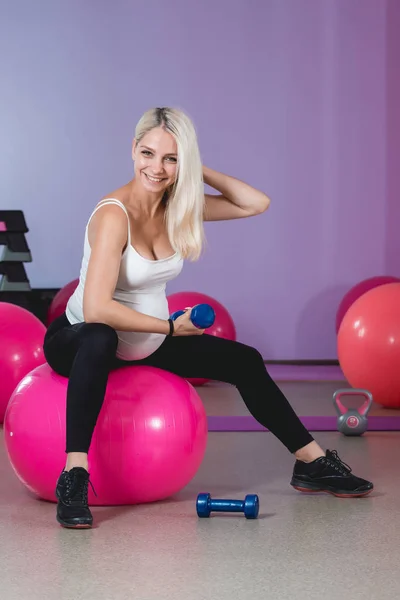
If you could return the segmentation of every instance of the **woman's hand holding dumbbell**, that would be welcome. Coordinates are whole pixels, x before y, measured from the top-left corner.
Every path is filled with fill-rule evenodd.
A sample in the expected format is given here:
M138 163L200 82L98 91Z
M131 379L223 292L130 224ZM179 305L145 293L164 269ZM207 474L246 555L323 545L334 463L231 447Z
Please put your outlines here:
M206 328L210 327L215 322L215 312L213 308L207 304L199 304L192 308L188 307L183 310L174 312L171 316L171 318L174 322L174 336L185 335L202 335Z
M184 312L175 318L171 317L174 321L174 336L179 336L202 335L206 329L200 329L192 322L191 317L192 308L187 308Z

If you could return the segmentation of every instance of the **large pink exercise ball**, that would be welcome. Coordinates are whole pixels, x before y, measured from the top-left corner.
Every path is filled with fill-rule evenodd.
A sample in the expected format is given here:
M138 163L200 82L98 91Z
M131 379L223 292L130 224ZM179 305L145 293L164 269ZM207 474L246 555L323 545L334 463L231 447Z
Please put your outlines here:
M360 282L351 288L344 296L339 305L336 315L336 333L338 333L342 320L350 306L361 296L368 291L377 287L390 283L400 282L400 279L392 276L374 276Z
M53 321L64 313L68 302L70 297L71 297L79 283L79 279L75 279L67 284L57 292L52 301L48 310L47 319L47 326Z
M97 496L89 489L89 502L94 505L115 505L145 503L165 499L180 491L195 475L204 457L208 430L205 409L195 389L185 380L171 373L151 367L129 366L110 372L105 399L96 425L89 453L89 471ZM10 400L4 421L4 438L9 458L14 471L27 488L43 500L56 501L54 493L56 481L65 465L66 405L67 379L58 375L46 364L33 371L22 380Z
M200 292L186 291L170 294L167 299L170 313L203 303L211 305L215 312L215 322L211 327L206 329L207 334L231 340L236 340L236 330L233 319L227 309L219 302L214 298ZM188 380L194 385L201 385L209 380L202 378L192 378Z
M2 423L7 405L12 393L21 379L34 368L44 363L43 345L46 328L42 322L33 314L20 306L0 301L0 423Z
M344 374L351 386L369 390L372 394L375 401L385 407L392 408L400 408L400 283L391 283L374 288L358 298L348 310L342 321L337 340L339 361Z

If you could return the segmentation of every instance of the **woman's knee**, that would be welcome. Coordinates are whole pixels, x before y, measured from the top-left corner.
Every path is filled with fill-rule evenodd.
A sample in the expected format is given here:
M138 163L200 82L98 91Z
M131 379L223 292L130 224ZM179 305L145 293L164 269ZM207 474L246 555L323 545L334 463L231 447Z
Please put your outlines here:
M235 381L240 381L244 378L247 380L255 374L265 370L264 360L260 352L256 348L242 343L237 342L231 349L230 355L228 359L230 364L230 370L234 376Z
M260 364L260 363L264 364L263 358L260 352L254 347L242 343L238 343L237 350L237 357L241 364L249 365Z
M80 343L90 348L91 351L100 354L115 354L118 343L118 336L115 329L108 325L103 323L82 323L79 331Z

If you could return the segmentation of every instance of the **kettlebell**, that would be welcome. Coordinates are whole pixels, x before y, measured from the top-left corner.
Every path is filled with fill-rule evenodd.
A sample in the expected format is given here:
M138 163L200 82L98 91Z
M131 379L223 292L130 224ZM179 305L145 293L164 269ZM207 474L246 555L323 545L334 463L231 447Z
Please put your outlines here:
M368 391L364 389L348 388L350 389L340 389L335 392L333 396L333 402L339 417L338 415L337 423L338 431L347 436L360 436L367 430L368 424L367 416L372 404L373 400L372 394ZM344 406L340 399L344 395L355 396L360 395L365 397L365 402L359 409L353 408L348 408Z

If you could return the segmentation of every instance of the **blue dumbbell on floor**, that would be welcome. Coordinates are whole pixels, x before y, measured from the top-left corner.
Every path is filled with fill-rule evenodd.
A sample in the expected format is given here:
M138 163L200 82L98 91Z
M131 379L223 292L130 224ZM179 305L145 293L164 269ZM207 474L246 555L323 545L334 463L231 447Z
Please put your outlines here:
M208 518L211 512L243 512L247 519L255 519L258 517L259 509L259 499L257 495L247 495L244 501L225 499L212 499L209 493L202 493L198 495L196 505L197 513L200 518Z
M204 329L208 328L212 326L215 320L215 311L210 305L206 304L198 304L193 307L191 311L191 321L196 327L200 329ZM185 310L180 310L175 312L169 317L173 320L184 314Z

